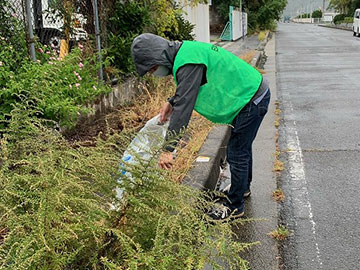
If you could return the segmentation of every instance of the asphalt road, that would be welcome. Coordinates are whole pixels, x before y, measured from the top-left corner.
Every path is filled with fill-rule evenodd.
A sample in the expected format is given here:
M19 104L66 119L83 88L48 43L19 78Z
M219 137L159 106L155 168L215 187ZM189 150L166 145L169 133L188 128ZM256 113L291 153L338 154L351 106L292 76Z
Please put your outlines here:
M280 128L282 159L287 167L278 181L285 193L286 201L281 208L280 215L282 222L288 225L293 235L283 244L282 253L286 269L312 270L317 269L360 269L360 93L360 38L353 37L351 32L308 25L292 24L280 24L276 36L276 49L278 98L281 105L283 121Z

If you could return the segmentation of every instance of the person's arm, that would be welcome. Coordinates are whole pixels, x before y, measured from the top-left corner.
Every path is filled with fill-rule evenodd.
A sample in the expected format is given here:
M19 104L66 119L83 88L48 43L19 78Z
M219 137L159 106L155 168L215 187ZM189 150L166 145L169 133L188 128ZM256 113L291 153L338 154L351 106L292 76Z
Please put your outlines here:
M176 74L178 83L177 89L175 94L163 107L162 111L167 111L171 110L172 114L171 115L166 141L170 140L178 135L182 129L187 127L193 111L199 91L201 85L206 84L206 66L199 64L189 64L180 68ZM170 157L172 161L172 153L176 147L177 141L170 142L172 143L167 143L164 148L164 152L160 158L159 163L161 167L166 169L171 167Z

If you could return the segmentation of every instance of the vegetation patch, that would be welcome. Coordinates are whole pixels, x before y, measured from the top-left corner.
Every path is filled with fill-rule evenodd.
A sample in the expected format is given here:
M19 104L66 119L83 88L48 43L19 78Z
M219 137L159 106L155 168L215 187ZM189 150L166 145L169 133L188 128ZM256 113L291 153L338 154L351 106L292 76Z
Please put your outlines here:
M285 196L282 190L283 189L277 189L274 191L273 192L272 196L275 201L278 202L284 202L285 200Z
M258 34L258 39L260 42L264 41L267 33L268 32L262 31Z
M279 241L282 241L286 239L290 236L290 232L287 226L281 225L280 224L277 229L267 234L271 237Z
M126 165L126 171L130 174L121 174L119 167L121 156L129 141L129 137L116 133L107 135L105 141L99 136L95 145L88 147L70 144L57 131L47 128L48 124L37 118L32 118L29 110L16 109L12 111L10 119L1 142L0 195L0 226L1 230L0 253L0 265L2 269L152 269L201 269L208 263L216 269L222 269L218 259L236 269L246 269L246 262L235 254L253 245L233 241L233 234L230 224L209 225L209 219L205 212L212 204L206 198L206 194L180 184L174 183L168 172L158 169L157 158L161 149L152 149L152 158L147 161L143 160L135 166ZM124 196L120 199L115 196L115 187L124 189Z

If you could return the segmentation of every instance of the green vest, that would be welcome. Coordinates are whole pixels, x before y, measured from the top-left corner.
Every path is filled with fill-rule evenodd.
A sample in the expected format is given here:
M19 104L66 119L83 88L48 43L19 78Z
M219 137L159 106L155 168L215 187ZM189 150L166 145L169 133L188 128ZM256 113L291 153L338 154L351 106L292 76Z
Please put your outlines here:
M241 110L252 98L258 89L262 80L262 76L256 69L228 51L220 47L211 44L193 41L184 41L175 58L173 73L176 84L178 83L176 77L177 70L181 67L187 64L203 64L207 67L206 74L206 79L207 83L200 87L194 110L214 123L227 124L232 124L233 120Z

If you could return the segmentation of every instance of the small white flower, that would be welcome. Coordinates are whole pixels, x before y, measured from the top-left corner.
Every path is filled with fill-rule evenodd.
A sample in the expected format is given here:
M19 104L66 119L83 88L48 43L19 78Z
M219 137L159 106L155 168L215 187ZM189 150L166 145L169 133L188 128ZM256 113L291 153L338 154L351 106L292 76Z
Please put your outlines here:
M94 84L93 89L96 90L97 90L97 88Z
M0 61L0 66L3 66L3 62Z

